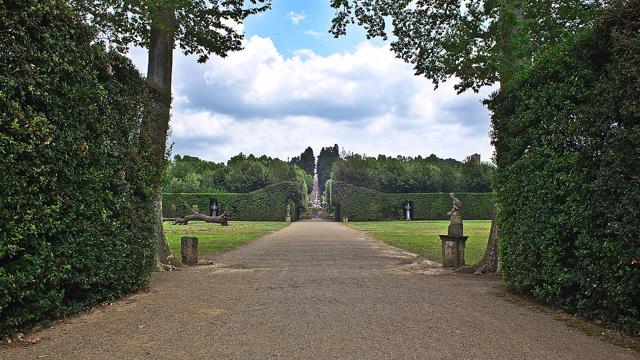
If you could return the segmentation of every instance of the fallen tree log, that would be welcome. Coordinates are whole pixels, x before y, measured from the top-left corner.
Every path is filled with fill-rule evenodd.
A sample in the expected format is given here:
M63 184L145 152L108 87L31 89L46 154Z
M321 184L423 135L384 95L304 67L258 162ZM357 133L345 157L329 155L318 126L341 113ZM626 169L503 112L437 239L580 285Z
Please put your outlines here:
M189 221L203 221L209 223L218 223L224 226L228 226L229 215L225 213L221 215L217 216L209 216L196 212L185 216L181 218L177 218L173 219L173 225L187 225Z

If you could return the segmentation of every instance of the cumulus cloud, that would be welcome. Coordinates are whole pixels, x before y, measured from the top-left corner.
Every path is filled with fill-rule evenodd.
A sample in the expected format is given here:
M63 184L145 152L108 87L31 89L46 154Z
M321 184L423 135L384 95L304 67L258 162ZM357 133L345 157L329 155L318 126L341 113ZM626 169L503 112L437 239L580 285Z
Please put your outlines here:
M290 115L323 117L340 120L359 121L378 114L390 112L404 117L417 108L412 103L416 95L426 89L433 97L431 83L413 75L411 67L396 59L387 47L376 47L368 43L362 43L353 53L335 54L325 57L317 55L312 51L303 49L295 51L292 57L286 58L278 51L270 39L256 36L249 39L243 51L235 53L224 59L215 59L198 71L185 71L183 91L188 95L191 107L230 114L242 118L253 118L257 116L277 117ZM449 88L451 95L456 94Z
M492 89L477 94L471 93L457 95L451 83L442 84L437 91L429 80L414 75L411 66L395 58L387 46L375 46L365 41L352 51L321 56L308 49L295 50L289 58L280 53L269 38L254 36L247 40L243 51L231 54L226 58L213 58L206 64L198 64L192 57L176 56L174 71L174 107L171 126L175 154L189 154L216 161L224 161L239 152L270 155L285 159L297 155L310 144L317 152L323 147L337 143L349 150L370 155L431 155L461 159L477 151L488 161L492 153L489 137L489 114L480 102Z
M303 13L300 13L292 11L289 11L286 16L293 24L297 25L303 21L306 17L307 16Z

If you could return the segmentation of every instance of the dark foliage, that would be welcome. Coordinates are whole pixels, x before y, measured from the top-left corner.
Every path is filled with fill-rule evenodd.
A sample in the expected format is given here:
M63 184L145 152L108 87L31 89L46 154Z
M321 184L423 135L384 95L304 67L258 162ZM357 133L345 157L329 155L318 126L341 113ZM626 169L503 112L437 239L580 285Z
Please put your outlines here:
M319 192L322 194L325 190L325 182L331 178L331 174L332 166L335 161L339 159L339 148L337 144L332 147L323 147L320 152L317 159L317 169L316 169L318 178Z
M329 3L336 10L331 29L334 36L341 36L346 34L350 24L357 24L365 30L368 37L380 37L386 39L391 35L391 49L397 57L412 65L416 74L424 76L432 81L436 87L440 84L453 78L457 81L455 87L460 93L470 89L476 91L483 87L500 82L508 82L521 67L530 65L532 60L548 48L557 44L566 37L590 26L605 4L617 0L538 0L534 1L514 0L485 0L463 1L440 0L418 1L378 0L333 0Z
M167 193L163 194L163 207L164 217L181 217L189 213L194 209L202 213L208 214L209 198L216 198L222 210L227 212L232 220L251 221L285 221L287 203L291 205L291 214L293 218L297 208L304 206L305 193L299 182L284 182L279 184L271 185L263 189L248 193ZM190 205L191 209L187 208L186 204Z
M290 160L290 165L297 166L301 168L308 174L312 176L315 174L315 162L316 162L313 150L311 147L307 147L303 153L299 156L295 157Z
M139 145L139 132L145 101L144 81L128 59L105 51L103 45L95 41L94 32L61 1L17 0L0 2L0 135L0 299L0 333L11 332L40 320L58 317L135 291L147 283L153 261L151 183L160 175L149 171L143 160L148 158Z
M167 168L163 177L163 191L170 193L188 193L235 192L243 193L255 191L271 185L287 181L298 181L305 185L308 191L312 186L313 178L296 166L291 166L282 160L265 156L257 157L251 154L247 156L241 153L229 159L226 166L222 163L216 163L200 159L196 157L176 155Z
M372 221L402 219L405 203L410 202L413 206L412 220L444 220L449 218L447 213L451 208L452 202L447 193L384 193L374 190L356 186L346 183L331 181L330 186L331 202L333 206L340 205L341 216L348 217L350 221ZM491 219L493 193L455 193L457 197L463 202L463 210L464 218L469 220L484 219Z
M640 334L640 84L640 0L620 2L625 6L610 10L593 29L558 46L515 82L508 85L488 102L493 113L493 141L496 147L498 168L496 181L500 206L499 216L503 273L511 289L575 313L610 323Z
M493 173L495 167L490 164L481 162L471 156L463 162L452 159L441 159L434 155L424 158L420 156L414 157L388 157L380 154L377 158L354 154L334 161L332 168L332 179L362 187L370 188L384 193L423 193L446 192L490 192Z

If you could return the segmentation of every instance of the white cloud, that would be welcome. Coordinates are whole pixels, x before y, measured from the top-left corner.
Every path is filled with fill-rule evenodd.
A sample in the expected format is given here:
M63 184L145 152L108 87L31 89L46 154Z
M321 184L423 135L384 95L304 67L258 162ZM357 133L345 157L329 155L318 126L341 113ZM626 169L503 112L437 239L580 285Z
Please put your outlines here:
M489 117L479 100L486 98L491 88L479 94L467 93L457 96L452 83L443 83L437 91L426 78L414 76L411 66L395 58L387 46L377 46L364 42L351 52L321 56L308 49L298 49L289 57L283 56L270 39L254 36L246 41L244 50L223 58L213 58L206 64L197 64L194 58L177 54L174 69L174 107L171 125L174 154L188 154L216 161L223 161L240 152L276 156L284 159L297 155L310 145L318 152L321 147L337 144L351 151L371 155L431 155L462 159L478 151L488 161L492 153L489 136Z
M289 11L291 12L287 13L286 17L290 19L290 20L293 24L297 25L303 21L306 17L306 15L302 12L298 13L293 11Z
M291 58L286 58L278 52L270 39L254 36L248 40L244 51L232 54L226 59L215 59L204 73L205 84L212 90L225 92L245 111L250 111L257 115L272 112L300 115L327 116L356 120L381 111L392 111L395 106L397 113L408 110L410 96L423 88L431 88L431 84L426 80L414 77L410 67L394 57L386 47L375 47L366 42L361 44L353 53L335 54L326 57L320 56L307 49L296 50ZM211 104L207 99L201 102Z
M375 156L381 153L394 156L399 154L413 156L420 154L427 156L434 153L442 157L450 157L461 159L475 152L481 153L484 160L489 160L491 155L488 134L480 134L459 124L412 124L410 132L405 129L406 121L399 121L387 115L367 120L364 125L344 122L333 122L327 119L310 117L260 118L249 121L240 121L229 118L222 114L203 112L195 114L176 114L174 118L172 139L175 143L174 153L189 154L215 161L225 161L240 152L258 154L266 154L284 159L297 155L309 145L317 152L324 146L330 146L335 143L351 151Z

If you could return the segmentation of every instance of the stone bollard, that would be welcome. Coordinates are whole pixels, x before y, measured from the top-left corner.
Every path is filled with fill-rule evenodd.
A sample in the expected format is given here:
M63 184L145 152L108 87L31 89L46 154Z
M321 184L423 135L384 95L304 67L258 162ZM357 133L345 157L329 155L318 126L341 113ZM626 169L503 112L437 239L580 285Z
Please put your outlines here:
M197 251L198 243L198 237L181 237L181 247L182 263L186 265L196 265L198 262L198 249Z

